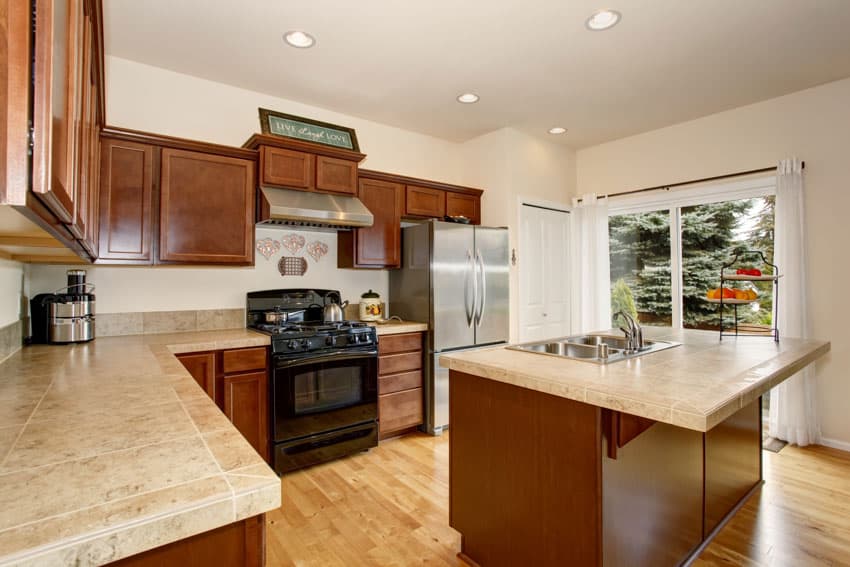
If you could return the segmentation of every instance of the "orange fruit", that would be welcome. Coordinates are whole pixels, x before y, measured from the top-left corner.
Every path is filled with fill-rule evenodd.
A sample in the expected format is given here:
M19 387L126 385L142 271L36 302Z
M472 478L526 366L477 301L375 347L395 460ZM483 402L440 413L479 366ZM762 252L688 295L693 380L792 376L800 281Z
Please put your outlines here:
M735 290L735 299L742 300L748 300L749 298L749 293L745 290Z
M730 299L734 299L735 297L735 290L728 288L723 287L722 292L721 292L724 299L728 298Z

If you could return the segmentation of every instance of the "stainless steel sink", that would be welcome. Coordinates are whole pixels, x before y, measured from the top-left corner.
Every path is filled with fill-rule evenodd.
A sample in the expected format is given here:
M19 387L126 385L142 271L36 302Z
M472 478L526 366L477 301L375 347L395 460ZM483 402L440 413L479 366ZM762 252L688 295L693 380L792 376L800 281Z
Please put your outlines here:
M636 350L628 350L626 338L611 335L599 334L588 334L546 340L509 346L510 349L536 353L603 364L634 358L676 346L681 343L667 341L645 340L643 348Z

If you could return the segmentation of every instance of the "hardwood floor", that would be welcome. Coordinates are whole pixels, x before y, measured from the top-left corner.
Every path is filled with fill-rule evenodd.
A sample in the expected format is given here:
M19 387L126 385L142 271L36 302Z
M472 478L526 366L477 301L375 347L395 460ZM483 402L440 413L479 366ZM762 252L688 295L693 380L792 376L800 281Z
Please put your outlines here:
M272 566L392 566L427 565L460 567L466 565L455 557L460 544L460 536L448 526L448 434L438 437L415 434L382 442L377 449L284 476L282 508L267 514L267 565ZM702 567L719 565L789 567L850 565L850 453L820 447L800 448L789 446L777 454L763 451L765 486L735 516L693 565Z

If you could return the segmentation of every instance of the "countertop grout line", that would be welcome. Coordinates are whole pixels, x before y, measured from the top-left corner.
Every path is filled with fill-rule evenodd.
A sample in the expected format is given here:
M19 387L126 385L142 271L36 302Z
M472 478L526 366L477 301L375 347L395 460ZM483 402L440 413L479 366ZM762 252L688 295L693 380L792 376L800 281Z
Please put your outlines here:
M5 467L7 460L14 450L27 427L32 419L33 416L52 387L55 381L55 376L52 376L49 384L31 412L28 418L19 432L14 441L10 446L9 449L0 462L0 472ZM64 363L62 367L64 370Z
M51 462L25 468L20 468L7 471L2 471L2 467L5 463L0 463L0 479L8 475L31 471L35 471L39 469L95 458L108 455L112 455L123 452L133 451L159 445L190 439L197 436L202 438L202 435L188 434L167 439L139 445L135 445L131 447L123 447L86 456Z
M233 522L236 518L236 492L226 473L215 455L211 450L207 442L196 423L195 423L181 399L180 404L199 436L206 450L221 473L231 492L231 505ZM171 390L174 390L173 385Z
M68 516L83 511L95 509L102 506L118 503L135 498L146 496L161 491L184 486L194 483L224 476L217 473L212 473L201 477L184 481L158 488L148 490L95 504L74 509L18 524L0 529L0 534L22 528L27 526L45 521Z

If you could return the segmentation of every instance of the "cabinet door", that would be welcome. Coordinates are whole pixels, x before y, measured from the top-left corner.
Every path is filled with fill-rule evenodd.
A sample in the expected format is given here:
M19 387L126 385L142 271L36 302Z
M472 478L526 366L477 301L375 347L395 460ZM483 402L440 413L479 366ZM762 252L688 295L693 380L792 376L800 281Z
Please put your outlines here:
M98 260L119 260L129 263L152 263L153 189L153 163L155 156L155 148L148 145L104 138L101 145L101 171L100 176L101 188L99 204L100 213L99 244Z
M442 219L445 215L445 191L442 190L408 185L406 188L406 196L405 215L431 217Z
M266 371L224 376L224 412L237 429L264 459L268 460L268 421L267 408L268 384Z
M338 233L338 267L369 267L374 268L399 267L401 259L401 217L403 206L403 185L368 179L360 179L358 195L361 200L374 216L373 226Z
M77 135L81 109L80 93L83 16L83 0L36 0L33 112L33 125L32 190L60 221L72 224L76 197L77 157L79 139Z
M70 232L79 240L85 240L89 229L89 210L91 206L91 199L90 186L92 182L91 172L89 168L92 152L90 131L93 124L93 114L94 108L90 102L94 94L93 88L91 67L93 59L93 31L89 14L84 12L82 31L82 48L79 58L79 85L81 109L75 132L77 152L76 159L76 175L75 179L76 197L74 203L73 220L69 228Z
M4 37L0 44L0 91L5 96L0 106L0 204L24 205L26 201L27 183L29 176L29 160L28 155L30 54L29 50L30 10L29 2L12 1L4 1L0 7L0 36Z
M189 353L176 355L178 359L201 387L209 395L212 400L215 400L215 353L211 352L203 353Z
M322 191L354 195L357 191L357 174L358 166L357 162L318 155L316 158L316 189Z
M206 263L248 265L253 263L254 208L254 161L189 151L166 148L162 150L160 193L160 238L159 261L181 263Z
M315 156L308 153L267 146L262 146L260 153L260 161L261 181L263 185L269 185L295 189L312 190L315 186L314 174L315 170Z
M446 210L445 214L449 216L463 216L469 218L472 224L480 224L480 198L470 195L450 192L446 192Z

